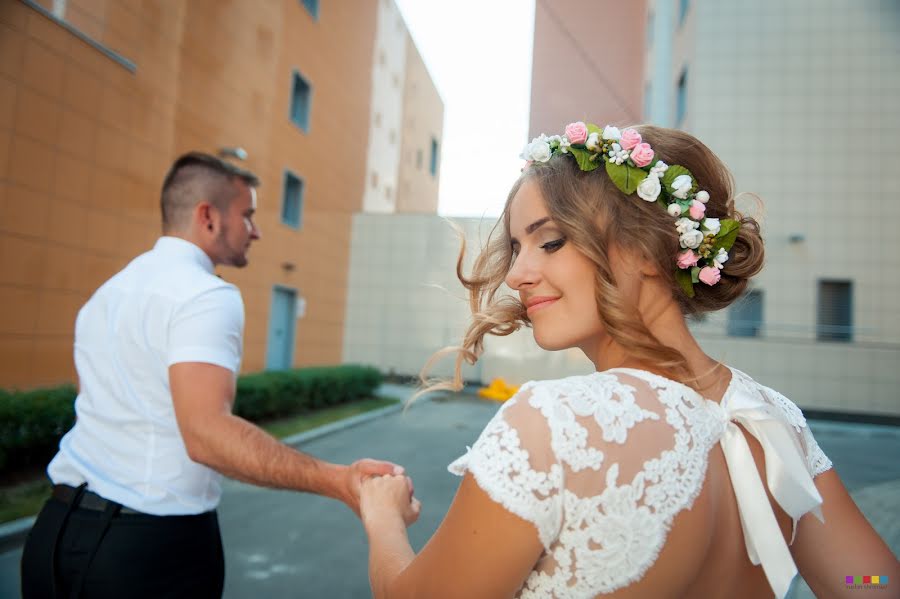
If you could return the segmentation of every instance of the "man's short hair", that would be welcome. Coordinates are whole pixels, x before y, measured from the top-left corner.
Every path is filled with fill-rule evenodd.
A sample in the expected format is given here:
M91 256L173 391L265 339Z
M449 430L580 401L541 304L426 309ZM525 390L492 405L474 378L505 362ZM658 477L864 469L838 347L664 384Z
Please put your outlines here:
M161 194L161 206L163 230L168 231L181 229L187 225L194 206L201 201L208 201L220 211L226 210L238 191L234 185L235 180L243 181L248 187L258 187L260 182L257 176L250 172L211 155L199 152L191 152L181 156L175 161L164 179Z

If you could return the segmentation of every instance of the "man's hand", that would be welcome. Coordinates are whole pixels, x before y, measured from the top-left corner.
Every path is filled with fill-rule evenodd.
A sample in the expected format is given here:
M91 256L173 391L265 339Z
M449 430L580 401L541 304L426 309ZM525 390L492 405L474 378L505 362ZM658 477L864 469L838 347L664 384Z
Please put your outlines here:
M362 482L366 479L374 476L393 475L403 475L405 471L403 467L389 462L371 459L361 459L348 466L345 471L340 499L359 517L360 513L360 491ZM410 480L409 487L411 497L412 493L412 484Z

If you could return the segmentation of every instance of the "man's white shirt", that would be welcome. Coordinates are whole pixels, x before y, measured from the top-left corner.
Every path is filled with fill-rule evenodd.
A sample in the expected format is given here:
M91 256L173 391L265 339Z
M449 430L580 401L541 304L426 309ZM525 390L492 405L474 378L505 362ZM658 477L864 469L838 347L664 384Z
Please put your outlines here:
M74 354L81 389L75 403L76 425L61 439L60 450L47 469L53 483L77 486L86 482L91 491L130 508L154 515L182 515L206 512L219 505L221 474L189 459L175 418L167 367L182 362L211 363L239 373L241 359L244 310L239 289L216 276L210 258L196 245L175 237L161 237L151 251L141 255L101 286L81 309L76 320Z

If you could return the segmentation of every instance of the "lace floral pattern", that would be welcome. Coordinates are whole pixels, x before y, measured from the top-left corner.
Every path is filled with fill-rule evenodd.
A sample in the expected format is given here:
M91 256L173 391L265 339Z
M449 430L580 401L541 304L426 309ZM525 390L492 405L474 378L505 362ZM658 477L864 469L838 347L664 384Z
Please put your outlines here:
M613 591L640 580L657 559L676 515L692 506L705 481L709 450L720 441L728 421L720 404L706 400L685 385L642 371L618 369L611 371L553 381L526 383L513 399L504 404L469 451L449 466L454 474L472 473L479 486L497 503L535 525L545 552L517 595L521 597L589 597ZM803 438L811 473L818 474L832 466L813 438L799 409L782 395L760 385L739 371L733 371L732 386L748 387L765 398ZM640 433L661 443L650 449L628 439Z

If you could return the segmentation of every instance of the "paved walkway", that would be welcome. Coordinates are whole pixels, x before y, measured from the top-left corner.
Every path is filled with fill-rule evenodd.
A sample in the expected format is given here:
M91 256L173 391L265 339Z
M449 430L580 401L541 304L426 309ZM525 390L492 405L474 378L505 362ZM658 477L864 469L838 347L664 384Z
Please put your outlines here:
M367 551L363 529L350 511L335 502L314 496L262 489L230 481L225 484L220 512L227 566L225 597L231 599L259 597L360 598L370 597L367 580ZM419 549L439 525L459 482L444 466L463 452L473 441L497 408L497 404L461 397L450 401L424 401L404 413L396 413L303 443L302 450L328 460L346 463L363 456L381 457L403 464L416 482L416 492L423 502L423 515L410 532L413 547ZM900 553L900 447L900 429L867 425L812 422L818 442L832 459L862 509L896 553ZM18 597L18 565L21 549L0 555L0 598ZM793 597L813 597L805 590L796 588ZM864 573L836 572L836 576Z

